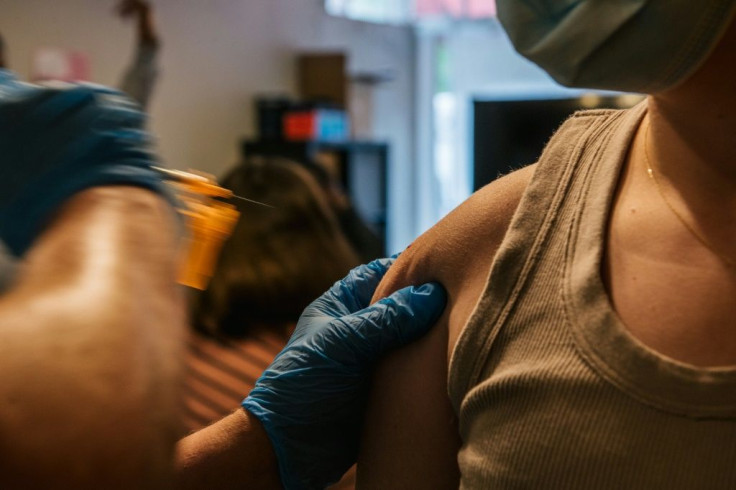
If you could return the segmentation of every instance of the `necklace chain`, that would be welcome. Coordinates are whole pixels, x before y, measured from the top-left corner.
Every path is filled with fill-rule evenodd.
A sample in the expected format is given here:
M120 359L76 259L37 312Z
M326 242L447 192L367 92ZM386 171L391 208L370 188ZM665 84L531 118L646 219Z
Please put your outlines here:
M664 202L678 220L688 231L691 235L707 249L725 263L728 267L736 267L736 260L733 259L720 253L711 245L709 241L694 229L687 221L676 209L664 193L660 183L655 174L649 156L649 144L650 122L647 116L647 127L645 132L644 153L647 170L648 175L654 183L660 196Z

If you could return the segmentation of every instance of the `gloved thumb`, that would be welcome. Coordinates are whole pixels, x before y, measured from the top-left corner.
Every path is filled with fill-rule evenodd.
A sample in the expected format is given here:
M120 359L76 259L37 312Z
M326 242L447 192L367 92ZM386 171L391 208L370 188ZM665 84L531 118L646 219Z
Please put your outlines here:
M354 345L355 355L367 362L372 362L383 356L386 352L403 346L417 339L429 331L443 312L446 302L446 292L439 283L428 283L418 287L410 286L400 290L355 314L349 323L355 325L360 334L355 341L360 339L361 345Z

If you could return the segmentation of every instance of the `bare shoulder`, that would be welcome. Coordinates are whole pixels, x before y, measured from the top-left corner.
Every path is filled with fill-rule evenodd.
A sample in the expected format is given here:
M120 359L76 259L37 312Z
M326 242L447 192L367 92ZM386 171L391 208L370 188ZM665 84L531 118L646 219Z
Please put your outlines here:
M449 350L453 348L455 340L482 291L495 254L504 237L519 202L537 165L530 165L496 180L476 192L466 201L421 236L399 257L377 289L374 299L383 297L405 286L433 281L441 283L448 292Z
M436 281L442 284L448 292L448 302L445 311L432 330L419 340L385 357L375 371L358 465L357 480L359 488L419 488L434 489L457 488L459 483L457 452L461 444L454 411L447 394L448 357L457 337L482 291L490 265L535 167L527 167L497 180L482 189L415 241L389 270L376 292L375 298L383 297L402 287Z
M536 165L531 165L509 174L489 184L478 191L434 226L415 240L401 255L388 272L376 292L376 298L383 297L404 286L431 281L441 282L445 287L451 287L460 279L459 275L476 268L475 260L488 255L486 251L492 251L492 245L500 243Z

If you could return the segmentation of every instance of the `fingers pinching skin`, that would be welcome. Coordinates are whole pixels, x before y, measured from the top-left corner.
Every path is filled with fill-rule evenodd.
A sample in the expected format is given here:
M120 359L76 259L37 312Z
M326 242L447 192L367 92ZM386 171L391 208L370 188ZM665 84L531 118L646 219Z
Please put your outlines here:
M368 356L374 359L389 351L403 346L417 339L426 333L435 323L444 310L446 299L445 289L437 283L428 283L418 287L411 286L404 288L381 300L361 312L363 334L366 338L375 337L381 341L369 344L377 350Z
M334 346L334 359L346 365L353 364L358 365L373 364L389 351L399 348L417 339L429 331L443 312L446 301L446 292L438 283L429 283L418 287L410 286L395 292L391 295L356 313L342 318L340 324L331 331L325 331L322 336L326 345Z
M242 405L262 423L277 455L282 483L287 488L323 488L339 479L356 460L372 370L379 359L389 351L414 340L429 330L443 311L447 294L439 284L432 283L417 287L404 288L370 306L366 306L393 259L383 259L355 269L305 310L290 341L260 378Z
M394 259L384 258L374 260L368 264L359 266L351 270L345 278L335 283L327 293L314 302L317 309L327 315L338 317L367 307L377 286L394 261Z

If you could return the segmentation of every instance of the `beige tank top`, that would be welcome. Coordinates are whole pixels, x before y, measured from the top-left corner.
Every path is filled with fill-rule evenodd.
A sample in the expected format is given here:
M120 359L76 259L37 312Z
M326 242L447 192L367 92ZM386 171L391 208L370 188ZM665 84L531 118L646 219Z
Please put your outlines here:
M452 355L449 378L450 396L458 417L463 444L459 456L462 488L485 489L736 489L736 368L701 369L657 355L630 335L620 322L608 299L600 274L604 240L615 190L629 144L647 107L643 104L627 111L594 111L578 113L565 123L546 148L492 266L487 286Z

